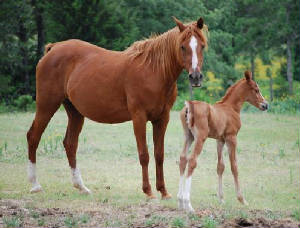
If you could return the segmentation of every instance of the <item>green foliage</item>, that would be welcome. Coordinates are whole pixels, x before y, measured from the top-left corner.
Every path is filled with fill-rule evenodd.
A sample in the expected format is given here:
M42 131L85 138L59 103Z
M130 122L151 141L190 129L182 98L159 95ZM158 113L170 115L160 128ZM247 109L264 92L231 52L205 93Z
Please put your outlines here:
M294 210L292 214L292 217L296 219L298 221L300 221L300 208L298 208Z
M181 228L186 226L186 222L183 218L177 217L173 219L171 223L171 227L177 228Z
M65 226L69 227L67 228L77 227L78 225L78 219L73 217L74 216L69 216L65 218L64 221Z
M271 64L274 60L279 58L283 60L276 72L272 68L272 74L274 85L274 95L275 99L272 105L274 112L295 112L299 103L295 97L300 97L299 86L294 88L295 98L288 95L287 69L286 64L287 38L289 38L292 55L292 72L294 81L299 81L300 63L299 5L296 0L278 1L272 3L268 0L259 1L253 0L224 1L216 0L195 0L191 1L171 0L122 0L118 1L108 0L103 1L91 0L74 0L30 1L17 0L13 1L0 1L0 8L0 113L18 110L34 110L34 103L21 95L35 95L35 67L39 59L44 44L74 38L84 40L108 49L117 50L124 50L134 42L155 33L160 34L176 26L170 16L175 16L185 22L193 21L202 16L209 28L209 46L204 55L203 72L206 77L203 88L195 91L195 98L209 102L214 102L220 98L231 84L241 77L240 72L235 66L240 63L249 70L253 59L254 74L258 77L265 69L261 70L256 60L259 57L265 66ZM178 110L182 107L183 99L188 98L188 86L187 73L183 72L178 81L179 99L184 98L176 102L174 109ZM263 92L268 94L270 77L260 81Z
M11 217L3 217L3 222L5 226L5 227L10 228L17 227L21 227L22 225L22 219L18 216L13 216Z
M18 110L25 111L26 111L32 107L33 101L32 97L29 95L23 95L19 96L15 101L15 104Z
M216 228L217 224L218 224L216 220L215 222L215 219L209 216L208 216L204 218L203 221L203 227L206 228Z

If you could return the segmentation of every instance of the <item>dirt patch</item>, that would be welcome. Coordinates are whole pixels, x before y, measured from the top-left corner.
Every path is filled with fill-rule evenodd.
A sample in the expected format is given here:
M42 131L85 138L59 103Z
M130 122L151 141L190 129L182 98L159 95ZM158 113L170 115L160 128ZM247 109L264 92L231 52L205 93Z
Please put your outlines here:
M269 219L265 217L266 212L257 210L248 212L248 218L238 218L226 219L224 213L219 209L209 209L199 210L194 214L188 214L179 210L160 205L159 202L149 202L137 205L122 207L117 207L107 204L100 204L95 208L83 211L55 208L29 208L26 201L10 200L0 200L0 227L6 227L9 225L12 227L50 227L54 228L67 227L133 227L137 228L156 227L192 227L196 228L207 227L229 227L250 227L295 228L300 228L299 223L291 218L279 219Z

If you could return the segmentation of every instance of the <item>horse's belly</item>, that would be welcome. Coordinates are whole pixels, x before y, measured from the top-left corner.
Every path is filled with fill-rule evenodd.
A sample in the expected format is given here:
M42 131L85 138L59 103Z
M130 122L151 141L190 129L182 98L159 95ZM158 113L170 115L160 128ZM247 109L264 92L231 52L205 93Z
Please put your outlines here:
M81 99L79 102L77 99L73 100L71 98L71 101L78 111L84 116L94 121L102 123L120 123L131 120L130 114L127 108L127 106L123 105L119 105L115 106L111 104L107 103L99 102L93 99L89 100Z

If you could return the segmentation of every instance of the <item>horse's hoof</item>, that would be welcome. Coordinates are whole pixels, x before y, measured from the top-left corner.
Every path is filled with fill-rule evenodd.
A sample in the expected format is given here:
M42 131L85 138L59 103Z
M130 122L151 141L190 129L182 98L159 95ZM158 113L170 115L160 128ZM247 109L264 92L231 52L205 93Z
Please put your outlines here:
M41 185L37 185L33 187L32 187L30 191L30 193L37 193L42 191L42 189Z
M165 195L162 195L162 200L167 200L172 198L171 194L166 193Z
M92 194L91 190L87 189L89 188L84 187L80 189L80 193L83 194L89 195Z
M147 201L153 200L156 199L156 196L152 194L148 194L150 195L147 194L146 198L147 196Z

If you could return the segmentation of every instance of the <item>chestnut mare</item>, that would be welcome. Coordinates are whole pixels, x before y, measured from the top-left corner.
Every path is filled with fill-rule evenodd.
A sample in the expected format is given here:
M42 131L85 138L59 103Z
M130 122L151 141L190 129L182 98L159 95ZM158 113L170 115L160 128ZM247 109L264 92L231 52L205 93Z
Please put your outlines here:
M190 201L191 182L191 178L194 170L197 165L197 158L200 154L204 143L207 138L213 138L217 140L217 147L218 159L217 172L219 179L219 186L218 195L221 202L223 202L222 176L225 166L224 166L222 150L225 142L228 148L232 172L234 179L237 198L242 204L247 204L242 195L239 184L236 156L237 135L241 126L240 111L244 102L246 101L263 111L268 109L268 104L260 92L257 84L252 79L252 75L249 71L245 71L245 78L240 80L228 89L226 94L220 101L213 105L198 101L188 101L180 114L185 136L184 148L180 156L180 179L178 195L178 201L179 208L189 211L193 211ZM187 160L187 151L195 138L195 145L191 155ZM184 178L184 174L187 163L188 165L186 180Z
M38 63L36 70L36 100L37 108L34 120L30 129L27 134L29 162L28 174L32 187L31 192L41 191L41 185L37 182L36 169L36 151L42 134L48 123L62 103L68 115L68 126L63 143L71 169L73 185L85 194L91 192L83 183L80 172L76 165L76 153L78 142L78 138L84 122L84 117L102 123L119 123L132 120L139 158L142 169L143 191L150 198L154 197L148 178L148 168L149 158L146 141L146 122L151 120L153 127L154 153L156 165L156 189L161 192L162 198L170 197L165 187L163 170L164 152L164 137L169 118L169 112L176 98L177 92L176 81L183 69L188 70L192 86L200 86L202 78L201 70L203 59L203 50L207 43L205 33L206 28L201 17L197 22L193 22L185 25L174 17L177 26L163 34L141 41L136 42L123 52L112 51L78 40L70 40L46 45L45 54Z

